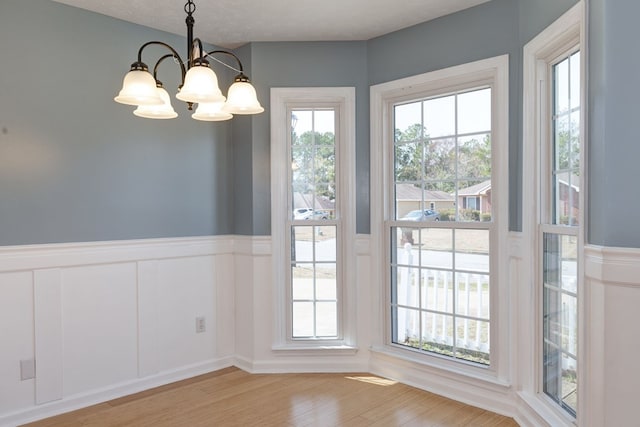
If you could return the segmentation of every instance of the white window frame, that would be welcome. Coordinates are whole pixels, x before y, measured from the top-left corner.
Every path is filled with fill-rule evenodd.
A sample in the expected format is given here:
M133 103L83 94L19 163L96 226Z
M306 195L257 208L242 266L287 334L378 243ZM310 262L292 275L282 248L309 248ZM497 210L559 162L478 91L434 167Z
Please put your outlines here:
M371 205L372 265L376 266L372 274L375 279L378 291L374 296L375 311L380 312L378 333L374 332L372 350L417 363L469 376L496 384L505 384L510 378L509 366L510 352L509 335L509 291L506 263L498 261L507 257L508 217L508 92L509 55L503 55L377 85L371 87ZM392 124L393 106L397 102L448 93L474 87L490 86L492 90L492 193L504 196L494 199L492 219L495 223L495 235L491 240L497 244L491 250L491 310L490 314L491 354L490 366L486 367L444 357L418 354L410 349L403 349L391 342L390 290L389 275L389 238L386 233L388 221L393 219L393 196L389 183L393 182L390 173L393 162L393 128Z
M285 352L291 350L298 354L302 351L339 351L354 352L356 340L355 267L355 87L323 87L319 88L271 88L271 217L274 299L273 351ZM292 109L317 108L324 107L336 108L336 176L337 194L336 207L340 211L336 214L338 267L338 339L292 339L290 278L291 263L288 249L292 207L289 195L291 163L289 154L290 136L290 125L289 114Z
M522 349L518 364L531 369L519 369L520 397L550 424L571 426L588 418L585 410L588 406L585 402L587 391L584 387L585 373L588 373L588 360L585 353L585 305L583 288L584 278L584 224L588 223L585 209L586 175L586 82L585 3L581 1L528 43L523 50L523 157L523 194L529 194L534 197L523 197L523 246L527 251L522 254L522 277L526 279L519 283L519 303L518 320ZM582 170L580 176L578 243L578 396L577 421L544 393L542 377L543 352L542 347L542 252L541 231L562 231L566 227L559 225L549 225L548 208L551 204L550 195L545 189L550 188L550 141L552 129L551 114L551 67L560 58L577 49L581 50L581 96L580 125L581 145L580 162Z

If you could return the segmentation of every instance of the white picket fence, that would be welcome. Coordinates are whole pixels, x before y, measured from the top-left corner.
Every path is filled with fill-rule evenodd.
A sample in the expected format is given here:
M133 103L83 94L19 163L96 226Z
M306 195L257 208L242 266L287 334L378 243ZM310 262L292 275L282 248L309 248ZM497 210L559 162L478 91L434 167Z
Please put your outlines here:
M414 267L413 253L409 249L404 251L398 269L396 302L401 307L397 313L397 338L399 342L416 342L442 344L458 348L489 353L489 274L482 272L475 273L455 272L455 280L453 271Z

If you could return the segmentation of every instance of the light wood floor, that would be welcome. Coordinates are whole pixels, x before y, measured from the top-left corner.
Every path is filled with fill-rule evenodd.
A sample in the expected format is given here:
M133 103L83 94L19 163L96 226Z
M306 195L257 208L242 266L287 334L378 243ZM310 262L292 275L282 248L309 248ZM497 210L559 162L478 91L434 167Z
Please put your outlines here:
M249 374L236 368L228 368L219 371L89 407L27 425L34 427L121 426L185 427L206 426L382 426L473 426L498 427L517 426L515 420L368 374Z

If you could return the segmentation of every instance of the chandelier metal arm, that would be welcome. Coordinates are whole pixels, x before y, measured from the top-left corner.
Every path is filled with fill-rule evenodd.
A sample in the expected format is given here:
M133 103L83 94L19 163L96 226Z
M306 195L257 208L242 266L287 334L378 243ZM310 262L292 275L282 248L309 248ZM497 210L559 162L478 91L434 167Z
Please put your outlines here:
M142 60L142 56L143 50L147 47L151 45L158 45L162 46L166 48L171 52L171 56L176 59L178 64L181 68L182 74L182 79L184 82L184 77L187 71L184 62L176 50L168 44L163 42L157 41L151 41L146 43L141 46L138 52L138 63L143 64ZM162 61L165 58L161 58L158 62Z
M174 54L167 54L158 59L158 60L155 65L153 71L153 76L156 81L158 81L157 76L157 71L160 64L165 60L169 58L173 58L178 60L179 62L179 58L176 58ZM184 80L186 72L184 65L181 63L178 64L181 65L181 83L179 87L181 87L184 82Z

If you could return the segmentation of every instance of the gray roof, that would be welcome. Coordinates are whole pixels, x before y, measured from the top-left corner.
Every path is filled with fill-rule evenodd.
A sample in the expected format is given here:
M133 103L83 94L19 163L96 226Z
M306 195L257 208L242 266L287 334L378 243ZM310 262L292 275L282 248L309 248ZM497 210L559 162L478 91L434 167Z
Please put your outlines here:
M293 205L294 209L301 208L311 208L325 210L331 210L335 209L335 201L332 201L327 198L322 196L315 196L311 193L304 194L297 192L292 196L294 196Z
M464 196L483 195L487 193L491 188L491 180L486 180L486 181L473 185L469 187L458 190L458 196Z
M423 194L423 190L419 187L413 184L396 184L396 200L415 201L415 200L434 201L453 201L454 197L448 193L441 191L424 190L424 197Z

